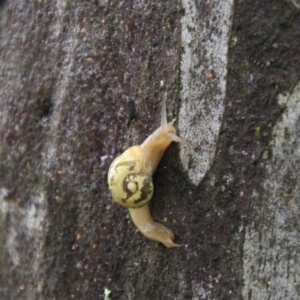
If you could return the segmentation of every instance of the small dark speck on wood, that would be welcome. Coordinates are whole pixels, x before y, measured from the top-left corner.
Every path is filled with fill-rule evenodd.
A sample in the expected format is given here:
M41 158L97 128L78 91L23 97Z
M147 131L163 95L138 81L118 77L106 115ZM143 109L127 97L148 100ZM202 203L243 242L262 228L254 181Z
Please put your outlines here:
M132 120L136 120L138 116L137 111L136 105L134 100L132 98L128 98L127 101L128 118L127 123L128 128Z

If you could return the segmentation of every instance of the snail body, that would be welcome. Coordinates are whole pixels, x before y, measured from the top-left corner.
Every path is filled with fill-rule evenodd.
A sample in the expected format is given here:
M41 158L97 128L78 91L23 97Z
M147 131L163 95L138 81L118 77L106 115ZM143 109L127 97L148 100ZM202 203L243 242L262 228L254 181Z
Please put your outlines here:
M151 216L148 203L151 199L153 194L154 188L152 180L152 176L156 169L165 151L172 141L184 143L190 145L190 143L177 136L175 127L173 126L173 122L167 123L166 114L166 93L162 103L161 121L161 125L140 145L133 146L129 148L114 160L109 169L108 174L108 184L114 200L116 202L122 206L128 208L133 221L141 233L149 239L163 243L167 248L179 246L173 242L174 238L173 232L163 225L154 221Z

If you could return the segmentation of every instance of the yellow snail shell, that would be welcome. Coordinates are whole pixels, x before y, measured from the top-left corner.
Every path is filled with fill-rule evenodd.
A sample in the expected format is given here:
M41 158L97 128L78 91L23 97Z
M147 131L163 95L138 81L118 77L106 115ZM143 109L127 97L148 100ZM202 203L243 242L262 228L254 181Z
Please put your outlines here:
M126 208L138 208L148 203L152 197L154 188L151 175L145 173L144 169L144 162L141 146L133 146L128 149L121 155L116 158L111 165L108 174L109 182L108 182L114 201Z

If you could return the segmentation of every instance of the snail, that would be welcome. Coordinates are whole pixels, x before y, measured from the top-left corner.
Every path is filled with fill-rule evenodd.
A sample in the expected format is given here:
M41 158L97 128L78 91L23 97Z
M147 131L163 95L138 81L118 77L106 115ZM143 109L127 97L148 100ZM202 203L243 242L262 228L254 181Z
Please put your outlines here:
M152 176L156 169L165 151L172 141L183 143L192 146L192 144L176 135L176 130L173 125L174 121L167 123L166 112L166 100L167 94L165 94L162 101L161 120L160 127L156 130L140 145L133 146L129 148L114 160L111 165L108 172L108 184L113 198L115 202L124 207L128 208L131 218L138 229L148 239L163 243L168 248L180 246L174 242L174 234L170 229L159 223L154 221L151 216L148 203L151 199L153 194L154 188L152 180Z

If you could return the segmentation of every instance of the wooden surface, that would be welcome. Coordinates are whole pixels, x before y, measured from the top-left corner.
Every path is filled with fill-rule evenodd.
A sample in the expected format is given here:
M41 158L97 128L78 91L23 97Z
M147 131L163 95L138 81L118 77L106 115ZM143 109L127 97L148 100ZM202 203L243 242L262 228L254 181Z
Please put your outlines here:
M97 1L41 1L7 0L0 3L0 299L103 299L109 290L111 299L297 299L299 295L299 197L299 129L300 19L297 1L243 1L227 2L226 10L219 1ZM166 90L168 94L167 108L169 121L176 117L180 135L200 144L193 154L182 151L178 145L171 144L154 176L155 191L151 206L153 218L172 229L181 248L170 249L144 238L133 225L126 210L113 203L107 187L107 170L114 157L132 145L140 143L159 126L161 98ZM206 145L198 132L219 103L221 119L212 114L213 138ZM205 108L190 118L183 113L186 107ZM196 59L185 69L188 50ZM204 152L212 146L213 154ZM209 50L209 40L215 41ZM201 160L201 150L207 159ZM191 33L185 36L183 29Z

